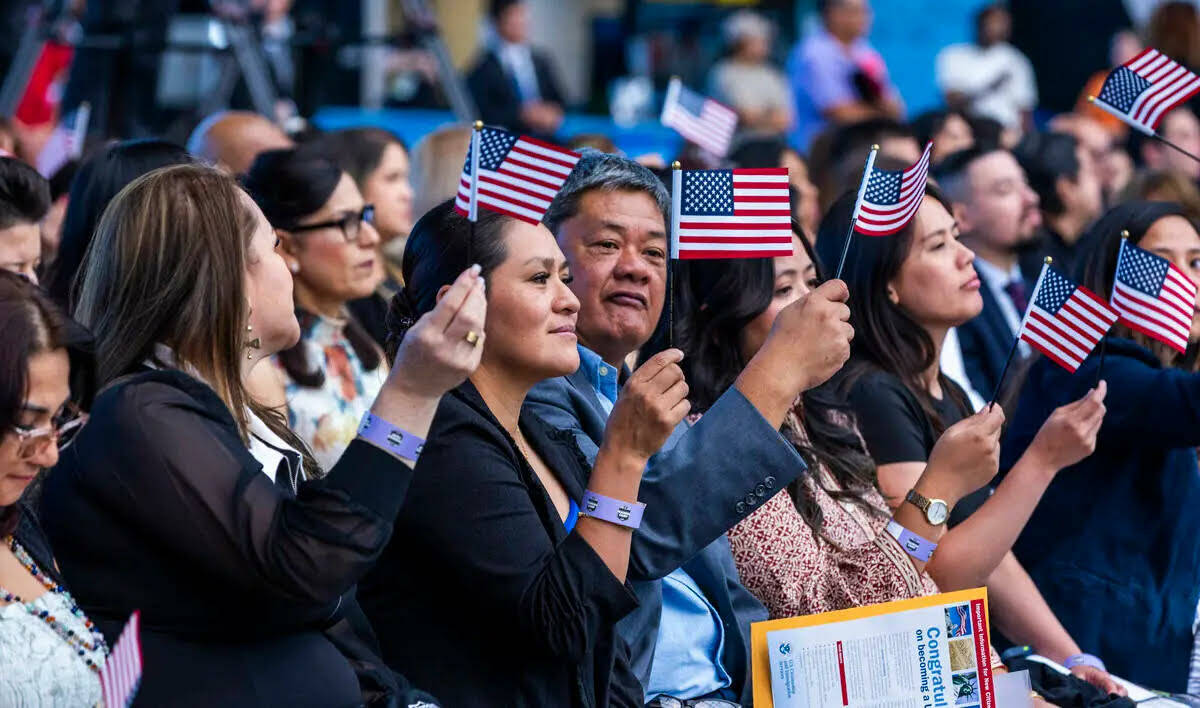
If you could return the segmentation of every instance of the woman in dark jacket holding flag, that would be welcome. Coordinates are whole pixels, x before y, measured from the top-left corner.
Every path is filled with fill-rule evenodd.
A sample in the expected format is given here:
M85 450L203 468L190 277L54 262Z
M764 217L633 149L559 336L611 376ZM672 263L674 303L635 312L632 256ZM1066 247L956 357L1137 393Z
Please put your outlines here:
M1103 357L1095 351L1073 375L1045 358L1033 364L1003 446L1002 470L1022 454L1051 410L1094 386L1099 375L1108 382L1107 413L1094 455L1057 474L1013 549L1063 624L1086 652L1104 657L1111 672L1154 688L1175 691L1200 687L1189 675L1200 586L1200 492L1196 447L1200 445L1200 376L1196 362L1200 323L1193 310L1186 354L1118 322L1106 339ZM1083 267L1082 284L1106 299L1112 294L1122 231L1129 231L1128 242L1163 258L1194 281L1200 282L1200 232L1178 204L1133 201L1110 210L1087 234L1082 252L1090 254Z

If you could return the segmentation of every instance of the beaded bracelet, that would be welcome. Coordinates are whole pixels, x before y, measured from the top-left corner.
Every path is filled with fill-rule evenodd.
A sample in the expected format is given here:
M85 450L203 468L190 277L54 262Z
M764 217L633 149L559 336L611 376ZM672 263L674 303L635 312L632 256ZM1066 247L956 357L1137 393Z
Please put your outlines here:
M358 435L367 441L396 456L411 460L415 462L418 458L425 443L425 439L402 429L375 415L368 411L363 417L358 430Z

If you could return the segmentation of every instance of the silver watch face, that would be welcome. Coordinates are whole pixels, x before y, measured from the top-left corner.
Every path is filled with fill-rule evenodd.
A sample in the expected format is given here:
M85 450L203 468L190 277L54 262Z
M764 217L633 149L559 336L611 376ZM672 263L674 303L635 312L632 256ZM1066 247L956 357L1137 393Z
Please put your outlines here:
M940 525L945 523L948 517L948 508L945 502L941 500L932 500L926 511L926 516L929 523L935 526Z

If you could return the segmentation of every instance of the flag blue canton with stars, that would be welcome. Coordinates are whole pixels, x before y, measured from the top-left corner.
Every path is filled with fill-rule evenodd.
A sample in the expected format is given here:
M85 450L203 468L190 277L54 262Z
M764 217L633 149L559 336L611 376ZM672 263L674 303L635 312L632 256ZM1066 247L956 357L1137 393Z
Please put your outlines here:
M1168 271L1169 265L1166 260L1137 247L1126 244L1126 252L1120 260L1120 267L1117 273L1117 279L1129 286L1152 297L1159 297Z
M681 210L683 215L692 216L734 216L733 174L731 170L690 170L683 173L682 200Z
M1035 300L1035 305L1041 309L1051 314L1056 314L1063 306L1075 291L1076 285L1052 268L1048 268Z
M1151 86L1150 82L1125 66L1122 66L1113 71L1106 80L1099 95L1098 99L1118 110L1126 113L1130 112L1134 103L1138 96Z
M481 170L497 170L519 138L519 136L503 131L484 128L480 137L480 161L479 166ZM470 174L471 164L471 152L469 147L464 169L465 173Z
M873 170L866 189L865 200L872 204L885 206L899 203L903 176L902 171Z

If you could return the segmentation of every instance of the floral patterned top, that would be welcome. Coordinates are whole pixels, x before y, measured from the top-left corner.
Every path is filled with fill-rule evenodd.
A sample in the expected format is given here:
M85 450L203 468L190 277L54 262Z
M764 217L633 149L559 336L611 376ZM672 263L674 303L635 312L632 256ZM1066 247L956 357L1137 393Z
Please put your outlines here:
M874 515L856 504L836 501L826 490L837 488L832 475L821 465L797 481L808 486L825 515L823 532L835 545L815 537L786 491L779 493L728 532L737 569L744 585L766 606L772 619L812 614L939 593L938 587L926 572L919 573L895 539L885 529L890 514L882 496L872 489L866 500L884 514ZM791 413L786 423L803 439L803 427Z
M382 364L371 370L366 370L344 332L345 321L316 316L302 318L301 345L308 348L307 360L324 372L324 383L319 387L302 386L289 377L276 357L271 358L285 378L289 426L307 445L324 470L331 469L348 445L356 436L359 423L374 401L387 376L387 367Z
M101 689L98 677L69 644L41 619L32 615L27 608L14 603L0 606L0 706L16 708L75 708L101 705ZM54 615L66 627L82 637L89 637L89 632L82 620L73 614L65 598L57 593L46 592L28 603L28 607ZM104 655L100 650L87 653L97 664L104 665Z

